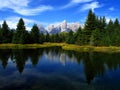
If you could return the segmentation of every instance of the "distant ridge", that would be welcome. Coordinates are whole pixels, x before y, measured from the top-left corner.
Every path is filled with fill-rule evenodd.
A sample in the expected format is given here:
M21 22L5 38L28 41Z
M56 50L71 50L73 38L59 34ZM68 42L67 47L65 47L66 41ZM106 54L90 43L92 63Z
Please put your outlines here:
M67 23L67 21L65 20L63 21L58 25L57 26L53 25L50 25L46 27L46 30L42 25L38 25L39 30L43 33L47 33L54 34L62 32L69 32L71 30L74 32L76 32L79 27L83 27L82 26L79 22L71 23Z

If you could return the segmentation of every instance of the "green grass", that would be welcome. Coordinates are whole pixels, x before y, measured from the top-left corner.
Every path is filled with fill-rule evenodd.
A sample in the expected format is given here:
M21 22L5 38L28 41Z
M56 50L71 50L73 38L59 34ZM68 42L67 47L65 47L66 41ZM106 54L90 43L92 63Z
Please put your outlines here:
M46 43L42 44L0 44L0 49L24 49L35 48L39 48L52 47L58 46L62 46L66 43Z
M83 46L71 45L68 45L61 47L65 50L71 50L81 52L111 52L109 53L116 52L120 52L120 47L113 46L107 47L103 46L99 47L91 46Z
M79 52L111 52L109 53L114 52L120 52L120 47L113 46L107 47L103 46L99 47L91 46L80 46L72 44L60 43L46 43L42 44L0 44L0 49L24 49L35 48L39 48L52 47L59 46L63 48L61 49L67 50L71 50Z

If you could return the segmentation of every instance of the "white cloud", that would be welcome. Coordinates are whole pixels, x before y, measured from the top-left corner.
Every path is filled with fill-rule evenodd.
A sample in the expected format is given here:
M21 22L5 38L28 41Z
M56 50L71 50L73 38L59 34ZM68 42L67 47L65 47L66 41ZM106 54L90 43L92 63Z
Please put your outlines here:
M30 8L29 4L30 2L30 0L0 0L0 9L3 10L5 9L3 8L8 8L12 10L16 13L27 16L34 15L36 15L44 11L51 10L54 8L51 6L45 5L41 5L38 7L34 8Z
M23 18L24 22L25 22L26 30L30 31L33 25L36 24L38 25L43 24L41 25L46 26L50 24L50 23L45 22L41 22L36 20L31 19ZM21 17L15 16L11 16L13 17L9 17L5 19L8 25L11 29L16 29L18 22ZM4 20L0 20L0 25L2 25L3 21Z
M70 2L75 3L84 3L89 2L94 0L73 0Z
M50 25L54 25L55 27L61 24L62 21L57 21L59 22L54 22L48 24Z
M107 24L110 20L114 21L115 19L115 17L107 16L106 15L106 20Z
M94 2L87 4L83 5L81 9L79 10L83 11L91 9L94 11L94 9L99 8L103 5L98 4L100 3L98 2Z
M15 17L10 17L5 19L8 25L11 29L16 29L17 24L20 18L21 17L13 16ZM29 19L23 18L23 19L25 23L26 28L27 30L31 30L31 25L35 24L33 23L39 23L37 21ZM4 22L1 20L0 23L1 24Z
M71 0L71 2L61 8L63 9L71 7L81 3L85 3L93 1L94 0Z
M5 7L9 8L18 7L27 7L29 3L29 0L0 0L0 8L5 8Z
M114 7L110 7L109 9L110 11L114 11L116 9Z
M26 8L15 8L14 10L15 12L20 14L23 15L27 16L27 15L31 16L29 15L36 15L40 13L48 10L50 10L54 9L50 6L46 6L42 5L42 6L32 9Z

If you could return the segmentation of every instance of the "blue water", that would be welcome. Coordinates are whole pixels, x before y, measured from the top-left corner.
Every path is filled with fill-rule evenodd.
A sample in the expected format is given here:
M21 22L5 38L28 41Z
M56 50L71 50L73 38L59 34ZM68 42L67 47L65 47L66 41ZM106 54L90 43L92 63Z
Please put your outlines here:
M59 47L53 47L53 48L33 49L1 49L0 52L0 90L120 90L120 53L92 53L94 52L81 53L70 51L65 51L63 50Z

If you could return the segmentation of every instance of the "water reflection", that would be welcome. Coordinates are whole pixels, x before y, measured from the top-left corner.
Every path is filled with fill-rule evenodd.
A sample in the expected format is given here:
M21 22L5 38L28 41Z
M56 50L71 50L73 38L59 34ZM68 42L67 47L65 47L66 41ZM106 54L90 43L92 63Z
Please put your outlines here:
M41 84L41 87L45 85L48 85L49 89L51 88L49 87L55 87L54 85L52 86L52 83L56 84L54 83L58 82L58 86L55 89L59 89L58 88L59 85L60 87L59 88L65 90L75 90L80 89L81 82L85 84L85 83L89 84L87 85L92 84L90 85L103 82L101 83L105 82L106 78L108 79L109 73L116 71L119 71L120 65L120 53L97 53L93 52L87 53L81 53L70 51L65 51L63 50L59 47L54 47L52 48L31 49L1 49L0 52L0 59L1 65L4 70L1 71L0 72L1 74L5 70L10 69L10 66L8 65L15 65L16 68L18 72L20 73L16 75L23 75L24 78L31 80L30 78L32 78L32 81L29 82L28 86L32 84L31 83L33 84L34 80L35 80L39 79L37 77L39 77L41 82L38 83L38 81L34 84L38 86ZM116 84L120 84L117 82L120 82L120 78L118 75L118 79L116 83ZM4 72L7 73L6 72L11 74L12 70ZM103 78L103 81L100 81L100 78ZM24 81L20 80L19 83L23 82ZM13 71L15 71L15 68L13 68ZM0 79L4 77L0 76ZM113 81L117 79L111 79ZM61 86L65 86L64 89ZM109 81L110 80L107 80L107 84ZM51 83L50 81L52 80L53 82ZM119 75L119 72L116 73ZM48 89L44 89L42 90L46 90ZM31 76L27 75L30 74ZM26 82L25 80L24 85ZM29 68L33 67L32 68L32 69ZM6 87L5 90L7 90ZM52 90L54 90L54 89L50 89ZM14 77L16 76L11 76ZM36 77L32 77L33 76L34 76ZM14 81L17 82L19 81ZM107 78L106 76L107 74ZM79 84L80 82L80 86ZM78 83L78 87L77 85ZM1 85L0 87L1 89Z

